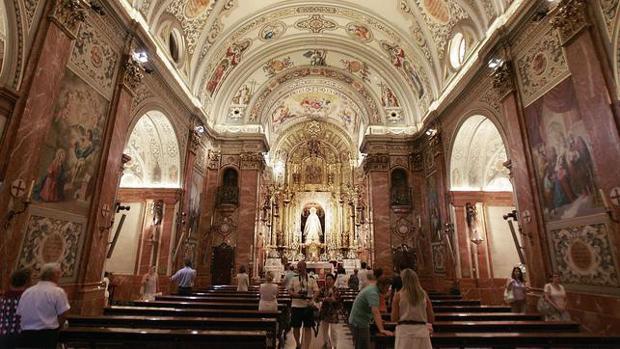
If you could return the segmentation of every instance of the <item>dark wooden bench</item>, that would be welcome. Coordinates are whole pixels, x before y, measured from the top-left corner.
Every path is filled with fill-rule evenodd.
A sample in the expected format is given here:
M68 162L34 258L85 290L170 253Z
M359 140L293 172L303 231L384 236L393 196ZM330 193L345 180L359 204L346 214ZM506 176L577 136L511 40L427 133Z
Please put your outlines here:
M267 332L263 331L230 331L208 330L164 329L131 328L111 327L70 327L61 330L59 342L74 348L128 347L146 348L176 348L180 349L191 348L214 348L221 349L234 347L243 348L267 348L268 344Z
M258 300L254 303L217 302L204 302L194 301L190 302L184 301L135 301L132 303L136 306L147 307L161 307L184 308L201 308L210 309L233 310L258 310ZM278 304L278 310L284 310L288 306L285 304Z
M242 310L228 309L192 308L155 307L123 306L111 306L104 309L104 315L126 315L149 316L171 316L194 317L218 317L241 318L277 318L281 316L282 312L260 312L257 310Z
M480 300L431 300L433 306L480 306L481 304Z
M475 332L518 332L522 333L531 332L580 332L580 327L578 323L570 321L557 321L549 322L538 320L534 321L512 321L508 323L501 321L436 321L433 325L434 333ZM386 322L385 327L390 330L394 330L397 323L390 322Z
M507 313L439 313L435 314L435 320L438 321L533 321L542 320L542 314L534 313L512 313Z
M69 316L67 319L70 327L111 327L134 328L182 329L205 330L220 330L265 331L270 339L269 347L275 347L276 340L278 332L278 321L274 318L252 318L200 317L163 317L114 315L110 316Z
M244 303L249 303L258 305L260 299L259 296L235 297L223 297L201 296L190 296L168 295L163 296L157 296L155 301L169 301L192 302L215 302L219 303L221 302ZM278 303L290 305L291 301L291 297L278 297L277 299Z
M497 313L503 313L510 312L511 308L508 306L490 306L486 305L470 306L439 306L433 305L433 309L435 313Z
M543 332L533 333L494 332L490 333L436 333L430 338L434 349L443 348L459 349L472 348L499 349L514 349L528 347L539 349L543 348L546 349L556 348L569 349L615 349L620 348L620 336L605 336L583 333L565 333ZM390 336L377 335L373 337L376 349L386 349L394 347L394 337Z

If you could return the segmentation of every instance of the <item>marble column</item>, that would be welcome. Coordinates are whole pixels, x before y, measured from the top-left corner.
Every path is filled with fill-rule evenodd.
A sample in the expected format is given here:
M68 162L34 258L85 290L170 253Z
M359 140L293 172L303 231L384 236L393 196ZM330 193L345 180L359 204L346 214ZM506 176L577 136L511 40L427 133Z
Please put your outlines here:
M2 144L2 160L0 177L5 184L20 179L29 184L35 179L36 166L39 162L41 148L54 117L53 108L61 88L61 82L65 73L65 69L71 54L71 45L77 34L80 25L86 17L86 10L80 1L57 1L52 5L49 22L45 18L39 25L44 32L40 47L31 49L33 57L28 60L33 67L31 76L24 84L21 95L13 112L13 120L8 126L6 139ZM2 240L5 250L0 252L6 255L7 265L14 265L22 239L19 235L25 223L26 213L13 220L11 227L3 235ZM10 185L3 185L0 194L0 217L5 217L7 213L16 204L10 193ZM12 269L3 267L1 272L2 286L6 286L7 278Z
M81 276L82 284L78 297L77 310L84 314L95 314L101 312L103 305L103 290L97 283L101 281L108 244L108 229L113 218L117 192L123 168L123 152L130 130L130 112L132 101L134 97L133 92L141 82L143 75L143 69L138 61L128 56L119 76L115 93L106 127L105 139L98 173L100 174L96 183L96 188L90 215L90 231L85 242L86 253L82 262L86 267L84 272Z
M389 155L369 155L366 159L365 168L369 177L369 188L372 208L373 222L374 268L382 268L387 275L392 269L391 233L390 230L390 201L389 178Z
M218 183L218 172L220 165L221 153L209 150L206 174L204 179L202 208L199 226L200 230L198 236L199 240L199 260L197 264L197 281L196 283L198 287L205 287L209 285L211 281L211 275L213 243L213 234L210 230L215 212L216 198Z
M165 275L171 275L176 271L172 269L172 256L175 246L172 240L175 229L176 218L175 211L176 206L179 201L180 193L179 193L173 197L164 198L164 209L163 218L161 224L161 228L162 230L159 238L158 259L158 263L157 263L159 272ZM175 233L179 235L180 231Z
M189 238L190 232L194 237L199 235L199 232L190 230L189 220L191 207L190 206L190 200L192 193L192 179L194 171L194 166L197 152L200 146L200 135L192 129L189 132L189 140L187 150L185 156L185 162L182 195L182 201L178 211L180 220L177 224L177 231L174 243L174 248L179 244L181 238L185 239ZM176 257L176 260L172 261L173 268L180 267L183 262L183 255L179 249L179 253ZM195 267L198 265L197 261L193 261ZM197 188L200 190L200 194L202 194L202 188ZM180 243L185 245L185 241Z
M235 269L244 264L247 269L252 261L252 246L254 241L255 225L256 217L258 210L258 188L260 171L264 168L264 161L261 153L242 153L240 157L241 159L239 207L239 221L237 229L235 256Z
M521 217L530 216L530 220L522 219L518 222L523 230L525 238L524 247L530 283L536 287L542 287L546 282L547 269L544 256L548 256L545 243L543 216L539 197L535 194L537 190L532 155L527 144L527 129L519 97L514 88L514 74L511 62L507 61L493 73L493 84L500 98L503 116L506 121L509 155L510 153L510 163L517 209Z
M466 219L465 206L455 206L455 225L457 241L458 246L456 247L460 262L460 272L462 278L472 278L472 262L470 257L471 255L470 251L471 247L467 228Z

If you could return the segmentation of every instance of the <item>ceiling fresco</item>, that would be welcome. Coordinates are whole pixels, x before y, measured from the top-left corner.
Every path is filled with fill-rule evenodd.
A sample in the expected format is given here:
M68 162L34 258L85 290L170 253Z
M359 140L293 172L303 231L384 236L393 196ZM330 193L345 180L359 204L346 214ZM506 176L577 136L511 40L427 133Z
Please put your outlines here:
M512 0L362 0L326 0L309 3L301 0L122 0L137 9L163 51L168 52L192 94L199 99L209 123L217 129L253 125L260 126L268 134L278 134L278 129L293 119L317 117L312 113L302 112L299 99L306 93L326 103L326 118L335 121L350 120L340 124L353 134L363 127L404 127L419 128L432 103L437 100L459 71L449 63L450 41L457 32L466 38L465 56L469 57L478 43L485 38L494 21L500 19L510 8ZM290 73L302 70L323 68L333 74L317 79L312 74L294 77L301 80L299 93L281 93L278 88L287 84L280 80L290 80ZM318 91L329 86L328 79L338 85L339 94ZM278 107L282 115L274 123L273 114ZM523 1L514 1L513 8ZM374 105L376 110L366 109Z

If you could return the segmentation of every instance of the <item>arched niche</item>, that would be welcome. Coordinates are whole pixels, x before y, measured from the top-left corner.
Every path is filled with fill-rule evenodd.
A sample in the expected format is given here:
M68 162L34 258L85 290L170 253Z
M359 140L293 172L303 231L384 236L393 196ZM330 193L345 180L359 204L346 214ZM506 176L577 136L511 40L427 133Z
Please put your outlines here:
M454 140L450 162L450 188L454 191L501 191L512 192L513 188L506 168L502 165L507 159L506 147L498 129L492 121L483 115L475 115L468 118L462 123Z
M403 168L396 168L392 170L390 177L390 202L392 206L411 206L411 198L409 186L408 181L408 175L407 171Z
M120 184L121 188L179 188L181 175L180 166L180 153L178 140L174 128L167 117L161 111L151 111L146 113L138 120L133 129L125 148L124 152L133 158L127 164Z
M218 206L223 205L232 205L239 206L239 174L236 168L232 167L229 167L224 169L222 173L220 186L218 189L217 200Z

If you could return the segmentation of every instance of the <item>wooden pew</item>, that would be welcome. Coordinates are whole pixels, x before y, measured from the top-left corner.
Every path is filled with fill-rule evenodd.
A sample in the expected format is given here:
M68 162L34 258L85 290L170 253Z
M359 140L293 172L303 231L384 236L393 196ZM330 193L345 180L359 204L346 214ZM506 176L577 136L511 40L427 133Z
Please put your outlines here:
M491 306L487 305L469 306L437 306L433 305L433 309L435 313L489 313L505 313L511 311L511 307L507 306Z
M183 301L159 301L136 301L132 302L135 306L146 307L161 307L184 308L199 308L219 310L258 310L258 301L251 303L220 302ZM288 306L285 304L278 304L278 310L284 310Z
M526 347L552 349L550 348L575 349L615 349L620 348L620 336L603 336L585 333L559 333L549 332L527 333L503 332L494 332L490 333L436 333L430 338L434 349L443 348L459 349L472 348L499 349L513 349ZM386 349L394 347L394 337L390 336L376 335L373 339L376 349Z
M184 329L203 330L224 330L265 331L270 339L269 346L271 348L275 347L276 340L278 332L278 321L274 318L253 318L201 317L162 317L114 315L112 316L70 316L67 318L69 327L111 327L134 328Z
M543 315L538 313L512 313L507 313L439 313L435 314L435 320L438 321L538 321L543 320ZM391 322L391 313L382 313L382 318L386 321Z
M580 332L580 327L578 323L570 321L548 321L537 320L535 321L513 321L509 322L499 321L436 321L433 325L434 333L453 333L458 332L462 333L477 332L518 332L522 333L531 332L565 332ZM385 322L385 329L394 330L397 324L393 322Z
M207 302L205 303L214 302L219 303L223 302L240 303L249 303L258 305L259 300L260 300L259 296L235 297L222 297L200 296L186 296L168 295L163 296L156 296L155 301L167 301L190 302ZM291 301L291 297L278 297L277 299L278 303L290 305Z
M160 348L176 348L180 349L207 348L221 349L234 347L243 348L254 348L258 349L267 348L268 344L267 333L263 331L230 331L208 330L165 329L124 328L118 327L70 327L61 330L59 342L73 348L98 348L110 346L115 347Z
M128 306L113 306L104 308L104 315L126 315L149 316L171 316L194 317L210 317L249 318L280 318L282 311L274 312L260 312L256 310L215 309L205 308L184 308L162 307L150 307Z

